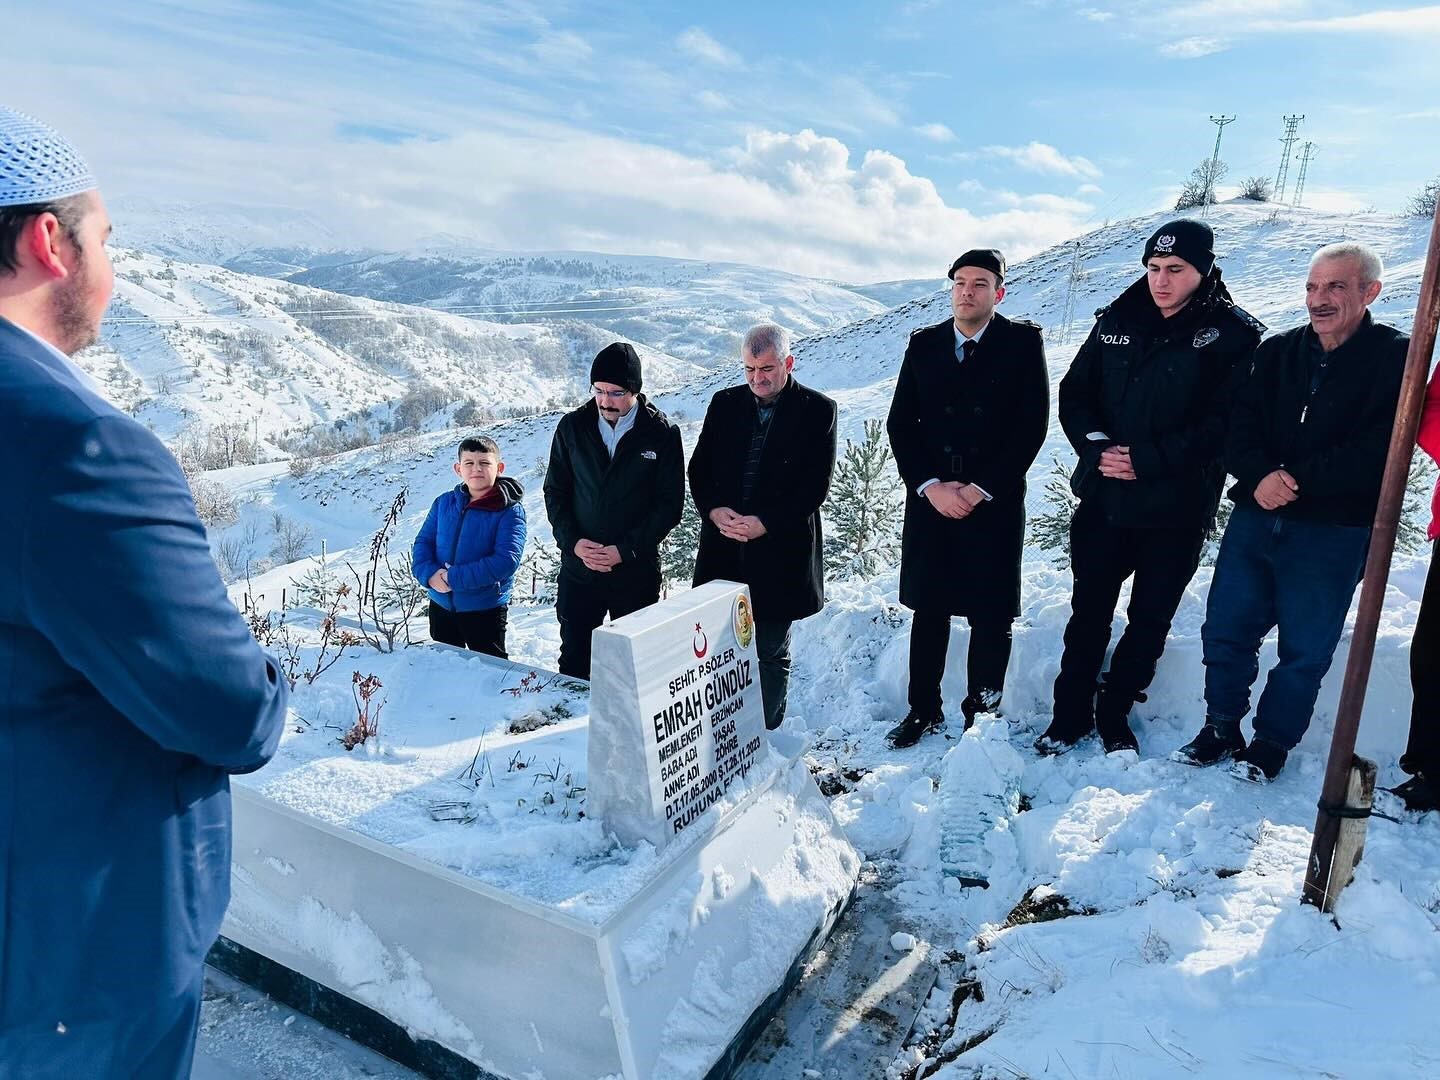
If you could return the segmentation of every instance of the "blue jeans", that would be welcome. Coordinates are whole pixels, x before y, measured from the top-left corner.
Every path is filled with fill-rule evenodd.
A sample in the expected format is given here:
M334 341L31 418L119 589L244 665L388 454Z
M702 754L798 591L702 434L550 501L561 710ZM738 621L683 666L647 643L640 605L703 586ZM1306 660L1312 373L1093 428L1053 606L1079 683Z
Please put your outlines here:
M1237 727L1250 708L1250 689L1258 674L1258 654L1265 635L1278 626L1278 662L1269 674L1255 714L1255 734L1288 749L1296 746L1308 727L1322 680L1331 664L1355 589L1362 575L1369 542L1370 528L1301 521L1245 507L1236 507L1225 532L1209 594L1202 635L1207 711L1211 718Z

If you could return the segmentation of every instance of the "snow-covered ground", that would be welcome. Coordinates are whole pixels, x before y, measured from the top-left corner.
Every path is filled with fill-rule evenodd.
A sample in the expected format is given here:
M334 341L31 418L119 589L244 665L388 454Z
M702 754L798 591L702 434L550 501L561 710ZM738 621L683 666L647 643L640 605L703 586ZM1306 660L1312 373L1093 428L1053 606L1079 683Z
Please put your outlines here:
M895 1077L1056 1076L1430 1076L1440 1073L1440 1040L1427 1025L1440 1006L1440 820L1402 815L1394 799L1382 794L1379 807L1403 820L1374 819L1356 881L1340 899L1334 921L1298 901L1348 636L1342 643L1309 732L1277 783L1245 786L1220 770L1192 770L1166 760L1203 720L1199 632L1211 571L1201 568L1183 601L1148 702L1136 707L1139 760L1112 760L1091 742L1060 758L1038 758L1029 745L1046 723L1068 605L1069 577L1042 551L1030 551L1003 714L961 739L957 724L901 752L885 746L883 734L904 711L908 613L896 604L896 573L832 585L826 611L796 627L789 727L814 739L809 761L833 795L831 808L904 913L897 927L927 942L942 971L910 1045L890 1069ZM1376 316L1408 327L1417 294L1426 223L1389 216L1294 212L1237 202L1211 211L1222 265L1237 301L1276 330L1301 322L1304 269L1310 250L1333 239L1360 239L1379 247L1390 268ZM221 474L248 502L241 523L276 509L307 524L337 558L358 558L383 506L402 485L411 491L401 537L417 527L431 496L448 486L456 431L417 435L403 447L347 453L297 480L275 467ZM1139 273L1139 246L1164 215L1111 225L1080 240L1083 273L1071 294L1073 246L1060 246L1014 268L1003 310L1045 324L1053 379L1060 377L1097 308ZM796 374L840 400L843 436L857 438L864 420L883 416L908 331L948 317L948 297L935 295L798 344ZM1409 710L1408 649L1426 566L1424 555L1398 558L1387 595L1358 751L1379 762L1382 786L1395 783ZM982 847L990 888L966 889L947 871L946 808L961 804L954 782L981 770L1020 799L991 817ZM549 540L538 485L556 413L496 427L510 472L525 481L534 545ZM516 659L552 667L558 639L549 608L515 608L509 646ZM349 704L349 672L380 664L375 654L355 649L296 706L333 708L337 725ZM737 377L725 371L657 397L693 441L709 394ZM445 711L423 679L400 680L390 690L389 716L420 702L437 717ZM955 621L945 696L952 710L963 696L964 625ZM1032 474L1032 509L1040 509L1051 452L1070 457L1055 426ZM257 576L248 586L274 604L303 564ZM493 830L477 843L504 845L508 822L476 820L463 828ZM382 757L356 763L373 775L418 766ZM562 727L540 738L581 740ZM1273 639L1262 656L1262 670L1274 662ZM491 766L508 753L497 736ZM486 716L505 714L481 695ZM287 751L281 770L303 764Z

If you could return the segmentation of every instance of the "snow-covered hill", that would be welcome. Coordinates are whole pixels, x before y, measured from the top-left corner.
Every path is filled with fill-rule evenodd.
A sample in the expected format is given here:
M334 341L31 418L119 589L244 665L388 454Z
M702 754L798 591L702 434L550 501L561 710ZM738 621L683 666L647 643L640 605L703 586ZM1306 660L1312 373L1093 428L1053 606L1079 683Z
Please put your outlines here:
M170 204L140 199L120 199L111 207L119 244L185 262L221 265L235 271L284 278L316 288L392 302L421 305L503 322L545 323L581 320L607 332L709 368L733 358L741 332L756 322L774 318L802 335L836 327L879 312L915 294L914 283L898 282L872 287L852 287L751 266L662 257L607 254L579 251L500 252L466 238L439 233L417 238L405 251L385 253L348 246L311 215L262 207Z
M291 280L338 292L459 311L479 311L492 318L507 317L532 321L552 317L581 318L621 335L706 367L722 366L735 356L740 334L755 322L774 319L801 335L844 325L884 310L887 305L844 286L750 266L655 257L602 255L583 252L558 252L515 255L484 255L461 249L439 249L416 255L386 255L315 267L289 276Z
M572 401L588 385L588 366L596 351L617 336L577 317L538 323L486 321L340 295L281 281L124 249L115 250L116 292L98 345L76 357L118 403L171 441L189 424L204 429L237 422L264 446L317 425L395 426L395 409L409 394L423 412L440 411L443 422L467 401L496 416ZM638 343L651 386L673 387L695 378L703 369Z

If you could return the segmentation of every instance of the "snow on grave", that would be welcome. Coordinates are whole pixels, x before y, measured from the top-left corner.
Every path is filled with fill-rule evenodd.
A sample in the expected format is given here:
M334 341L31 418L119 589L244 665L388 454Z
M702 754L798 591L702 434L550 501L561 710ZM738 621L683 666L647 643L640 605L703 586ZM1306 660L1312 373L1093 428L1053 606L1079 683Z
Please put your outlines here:
M355 718L353 691L339 679L300 687L292 701L296 719L269 766L236 782L233 898L213 963L430 1075L695 1078L721 1074L762 1027L849 900L860 863L800 759L802 747L763 733L751 627L735 614L749 602L742 586L714 584L672 598L598 632L591 716L585 684L442 646L367 657L386 697L369 700L380 730L348 752L340 740ZM678 776L683 784L667 800L664 785Z

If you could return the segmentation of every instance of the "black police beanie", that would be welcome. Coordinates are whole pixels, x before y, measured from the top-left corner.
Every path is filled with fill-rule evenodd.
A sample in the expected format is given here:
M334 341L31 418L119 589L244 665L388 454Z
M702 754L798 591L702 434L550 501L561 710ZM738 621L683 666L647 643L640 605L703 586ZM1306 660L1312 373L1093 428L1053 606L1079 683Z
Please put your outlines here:
M632 345L624 342L615 342L603 348L596 356L591 366L590 377L592 383L605 382L621 386L633 393L639 393L642 387L642 375L640 358Z
M1004 256L998 249L983 248L968 250L955 260L946 276L952 279L956 271L962 267L968 266L981 268L992 272L996 275L997 285L1002 284L1006 273L1006 262Z
M1177 219L1163 225L1147 240L1141 260L1142 265L1147 265L1151 258L1157 255L1178 257L1193 266L1203 277L1208 275L1215 262L1213 232L1206 224L1190 219Z

